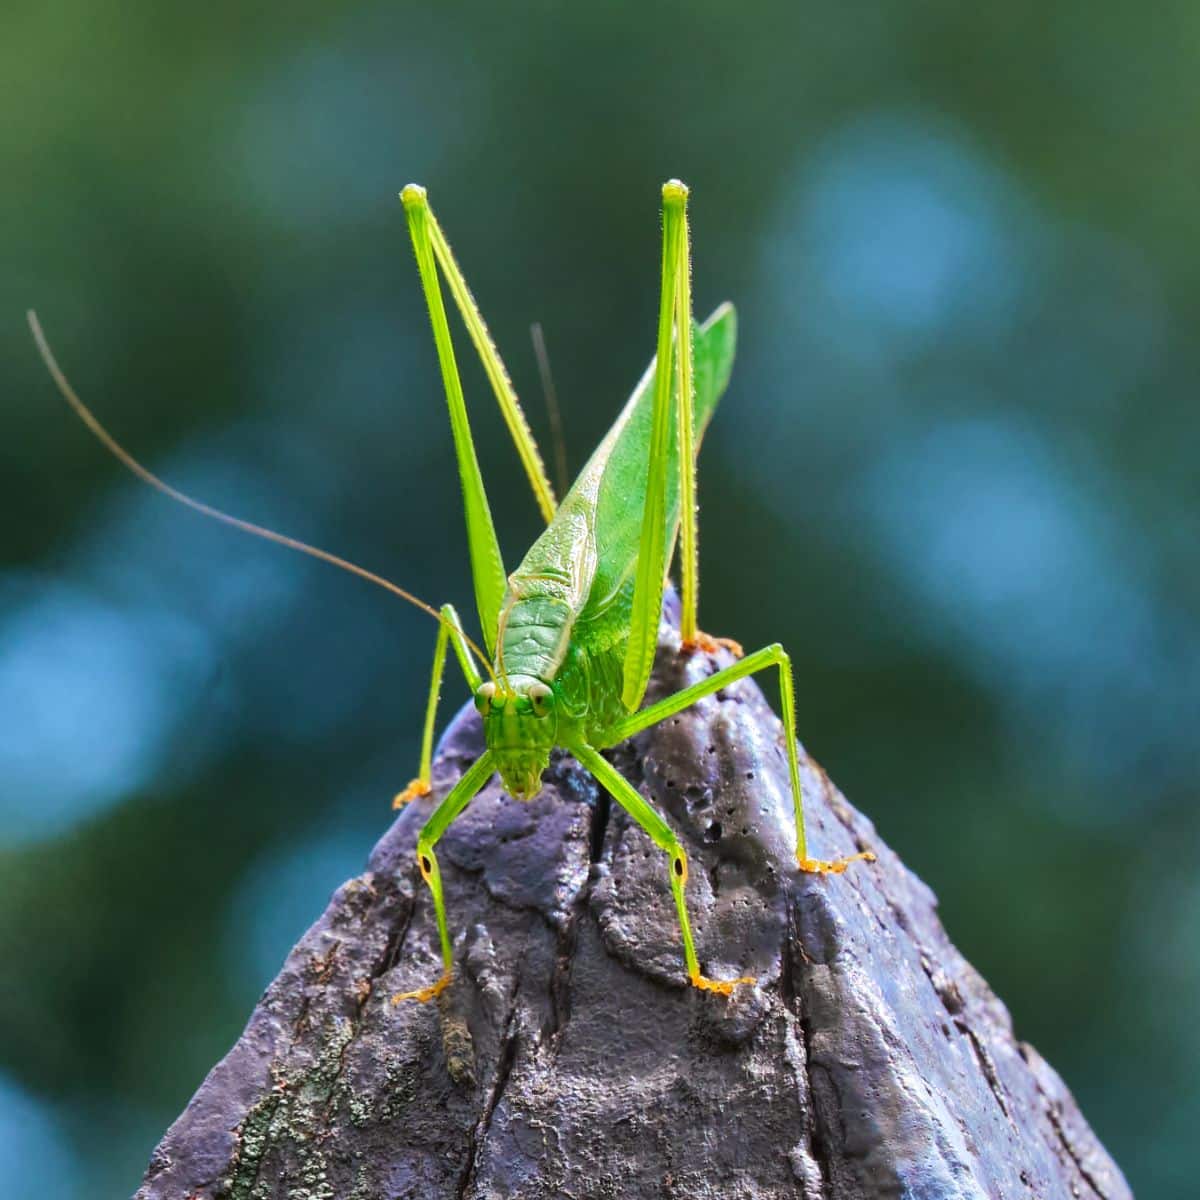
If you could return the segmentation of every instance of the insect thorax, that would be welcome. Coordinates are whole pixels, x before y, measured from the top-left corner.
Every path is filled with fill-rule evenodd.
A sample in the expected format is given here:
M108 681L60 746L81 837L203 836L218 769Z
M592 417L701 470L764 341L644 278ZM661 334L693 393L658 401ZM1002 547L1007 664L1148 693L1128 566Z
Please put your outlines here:
M502 609L499 627L499 652L496 666L506 675L525 675L551 683L555 678L566 654L574 621L573 610L557 596L536 594L510 599Z

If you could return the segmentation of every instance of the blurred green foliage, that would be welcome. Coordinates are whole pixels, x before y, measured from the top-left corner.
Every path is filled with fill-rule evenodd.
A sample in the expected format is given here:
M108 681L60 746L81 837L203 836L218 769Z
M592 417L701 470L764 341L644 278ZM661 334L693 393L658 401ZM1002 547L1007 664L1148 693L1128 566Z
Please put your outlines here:
M412 773L433 628L424 618L353 580L207 525L130 481L53 395L20 318L36 306L73 381L123 442L169 479L213 502L350 556L427 596L471 610L460 504L439 380L396 191L411 178L424 182L542 434L529 323L545 324L574 466L579 467L652 353L658 264L657 185L672 174L692 185L697 311L731 297L741 310L741 359L701 460L703 624L755 646L779 638L796 660L802 739L939 897L950 933L1011 1007L1018 1029L1059 1068L1140 1195L1189 1197L1200 1092L1197 698L1200 694L1200 343L1199 8L1189 3L925 4L324 4L187 6L65 1L9 4L0 20L0 214L3 412L0 466L0 1169L7 1195L77 1197L132 1192L156 1138L232 1040L284 953L389 821L388 798ZM466 377L497 522L513 562L537 528L536 512L474 368Z

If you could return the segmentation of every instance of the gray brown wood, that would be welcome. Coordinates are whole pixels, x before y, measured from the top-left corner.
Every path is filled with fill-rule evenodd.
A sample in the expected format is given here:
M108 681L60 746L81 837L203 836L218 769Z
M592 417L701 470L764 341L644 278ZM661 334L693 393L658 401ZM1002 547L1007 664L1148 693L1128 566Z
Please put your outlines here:
M837 878L802 876L794 869L792 818L781 726L754 683L745 680L638 738L612 756L620 769L669 816L690 855L689 901L703 969L721 978L750 972L759 982L726 1000L687 988L664 857L568 757L555 760L538 799L522 805L489 784L439 845L459 974L439 1004L389 1003L392 993L434 981L439 970L432 905L412 861L417 828L482 746L478 719L468 705L445 733L435 768L435 796L404 810L374 850L366 873L346 883L291 954L227 1057L216 1066L154 1153L137 1200L360 1200L457 1197L1000 1198L1130 1197L1128 1186L1050 1065L1014 1036L1007 1010L945 936L931 891L905 867L810 758L803 766L812 852L827 858L870 846L880 859ZM679 659L667 628L649 699L712 670L706 656Z

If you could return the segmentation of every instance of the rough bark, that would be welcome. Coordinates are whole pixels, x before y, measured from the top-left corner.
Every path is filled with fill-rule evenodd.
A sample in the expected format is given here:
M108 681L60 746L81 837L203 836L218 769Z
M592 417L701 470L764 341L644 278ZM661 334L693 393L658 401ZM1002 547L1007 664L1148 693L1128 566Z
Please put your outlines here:
M412 860L417 828L482 746L479 722L470 706L458 714L440 744L433 797L405 809L373 851L366 873L342 886L263 996L240 1040L210 1075L155 1151L136 1200L358 1200L463 1197L1011 1198L1130 1197L1128 1186L1049 1064L1014 1036L1007 1010L945 936L931 891L908 871L811 758L803 769L812 850L826 857L872 847L880 860L831 879L801 875L793 868L793 829L781 725L752 681L741 682L613 752L616 766L670 817L692 860L688 896L703 967L712 975L755 974L758 983L725 999L688 988L663 856L568 756L555 759L540 797L526 805L505 797L493 780L438 845L456 947L457 979L437 1004L390 1004L391 994L432 981L440 970L432 907ZM706 655L681 658L667 627L652 689L661 695L714 669Z

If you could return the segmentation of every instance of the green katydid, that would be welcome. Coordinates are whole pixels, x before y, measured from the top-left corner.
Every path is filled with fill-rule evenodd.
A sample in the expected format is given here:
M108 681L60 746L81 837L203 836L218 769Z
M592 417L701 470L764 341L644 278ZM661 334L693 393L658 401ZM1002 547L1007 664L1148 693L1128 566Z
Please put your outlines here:
M341 558L206 506L162 482L118 445L74 393L51 353L33 313L29 321L49 370L71 406L109 450L145 481L205 515L342 567L388 589L439 620L417 777L394 800L397 807L430 793L433 739L448 647L452 647L483 721L486 749L430 814L417 836L416 859L433 901L444 968L436 983L392 999L428 1001L445 989L453 976L453 955L435 844L497 771L508 794L520 801L536 796L553 747L564 747L609 792L666 855L689 981L696 988L726 994L752 979L714 980L701 973L686 909L687 856L669 824L600 753L746 676L777 666L796 826L796 861L802 872L841 874L852 861L875 859L869 850L828 862L808 856L795 734L794 690L790 658L778 643L743 657L735 643L707 637L697 627L696 449L731 375L736 325L733 307L723 304L701 325L692 320L687 188L673 179L662 188L663 244L656 356L619 416L559 505L504 365L422 188L411 184L401 193L442 372L463 495L474 589L485 651L469 637L452 605L435 609L400 587ZM506 574L474 447L439 279L446 280L494 392L547 526L514 572ZM681 544L681 653L730 646L739 660L696 683L641 709L656 649L665 582L677 539Z

